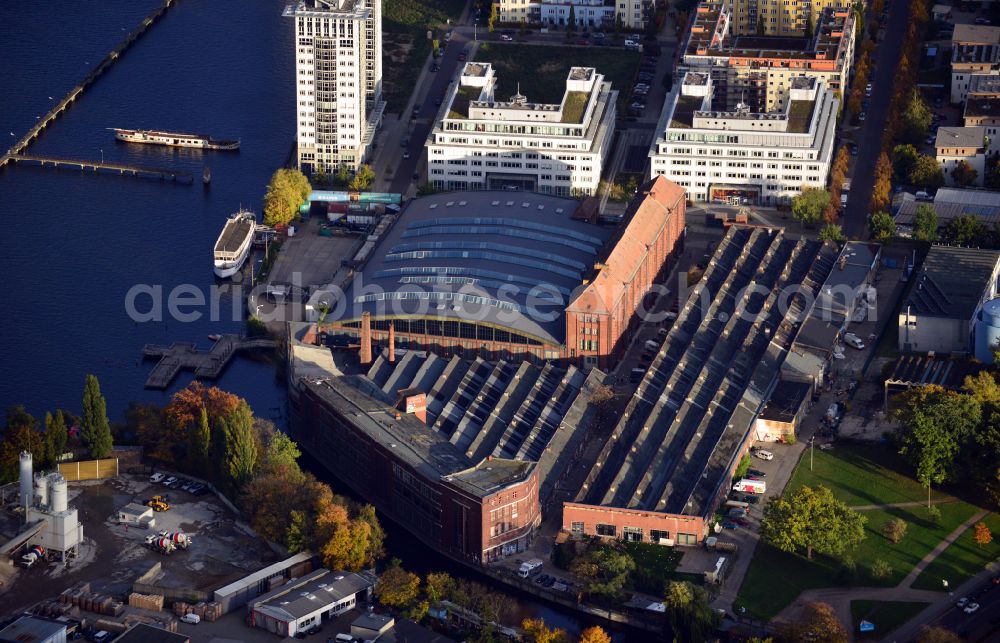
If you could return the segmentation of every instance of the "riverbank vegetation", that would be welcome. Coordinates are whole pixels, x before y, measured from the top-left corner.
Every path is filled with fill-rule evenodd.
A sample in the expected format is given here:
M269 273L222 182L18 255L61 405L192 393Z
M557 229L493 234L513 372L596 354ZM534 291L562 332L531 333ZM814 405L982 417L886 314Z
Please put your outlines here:
M280 168L272 175L264 197L264 224L272 226L286 225L298 218L298 208L307 201L312 189L308 179L298 169Z
M46 413L42 423L20 405L8 408L0 444L0 484L17 479L20 453L24 451L31 453L35 470L50 469L67 453L96 459L109 457L113 443L111 428L106 411L106 403L95 375L86 375L82 401L83 417L62 409Z

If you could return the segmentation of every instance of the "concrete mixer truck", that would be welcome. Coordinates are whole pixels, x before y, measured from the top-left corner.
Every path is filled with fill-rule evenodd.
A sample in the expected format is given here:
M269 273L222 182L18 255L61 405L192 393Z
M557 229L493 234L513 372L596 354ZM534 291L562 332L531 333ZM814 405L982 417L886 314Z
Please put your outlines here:
M190 535L180 532L174 532L160 531L159 536L170 540L176 548L187 549L191 543L191 539Z
M42 547L38 545L32 545L26 554L21 557L21 563L25 568L29 568L37 562L43 559L44 551Z
M150 535L145 538L145 543L147 547L162 554L169 555L175 549L175 545L170 539L157 535Z

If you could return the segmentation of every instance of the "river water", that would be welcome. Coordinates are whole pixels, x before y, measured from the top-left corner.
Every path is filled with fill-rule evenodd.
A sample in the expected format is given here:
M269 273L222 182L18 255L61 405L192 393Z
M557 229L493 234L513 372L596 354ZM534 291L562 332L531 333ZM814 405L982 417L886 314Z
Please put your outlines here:
M187 341L210 347L209 333L238 332L242 327L242 302L225 291L213 296L212 246L228 215L242 205L258 210L269 175L287 159L294 136L294 82L291 25L280 16L283 0L181 0L29 147L28 153L186 169L197 177L192 185L24 166L0 170L0 211L3 215L0 258L5 283L0 331L0 408L23 403L35 414L59 407L79 411L85 373L97 374L113 421L121 419L129 401L162 402L192 379L183 372L167 392L149 391L142 387L152 365L140 360L143 344ZM0 2L0 135L10 144L73 87L159 2L155 0ZM284 426L286 419L285 389L270 363L238 357L216 384L247 399L257 414ZM109 126L202 132L218 137L239 137L243 143L239 153L206 152L116 143ZM424 572L434 565L461 575L464 571L409 540L403 530L389 526L388 552ZM221 314L213 316L209 306L184 308L201 316L188 322L169 318L169 296L180 288L200 292L207 301L217 295ZM539 615L551 623L577 632L582 624L575 614L516 596L524 616ZM129 293L139 286L146 293L134 299L137 311L152 312L155 300L163 308L161 321L138 321L126 308ZM206 190L198 178L205 164L211 167L212 183Z

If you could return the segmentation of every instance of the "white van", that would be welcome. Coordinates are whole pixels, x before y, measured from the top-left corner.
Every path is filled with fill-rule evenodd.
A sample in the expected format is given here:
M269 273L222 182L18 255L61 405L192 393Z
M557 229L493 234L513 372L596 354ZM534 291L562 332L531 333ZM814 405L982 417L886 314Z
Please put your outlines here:
M517 574L522 578L527 578L534 573L541 569L543 561L539 559L532 559L521 564Z
M200 623L200 617L196 614L192 613L188 613L181 617L181 621L185 623L192 624L196 624Z
M350 634L344 633L340 633L336 635L334 640L340 643L354 643L354 638Z
M915 195L916 200L921 201L931 201L932 199L930 195L925 191L921 190L916 192Z
M843 337L844 342L848 345L858 350L862 350L865 349L865 344L858 336L853 333L846 333Z

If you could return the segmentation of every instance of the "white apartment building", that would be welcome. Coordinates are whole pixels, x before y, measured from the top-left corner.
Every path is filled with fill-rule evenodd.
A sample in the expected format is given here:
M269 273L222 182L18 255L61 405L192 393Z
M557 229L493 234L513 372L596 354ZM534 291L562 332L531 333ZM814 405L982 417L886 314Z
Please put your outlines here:
M382 98L381 23L380 0L297 0L286 6L283 15L294 18L296 26L297 152L299 167L308 174L321 167L327 173L335 172L343 164L354 170L366 159L376 130L380 124L385 105Z
M617 91L593 68L570 68L561 102L555 104L533 103L519 93L504 102L494 97L497 81L490 63L465 63L457 83L451 84L427 143L427 160L430 179L435 188L454 190L477 189L495 190L500 189L523 190L561 196L596 194L604 161L610 153L615 124Z
M956 185L951 172L959 162L965 161L978 173L974 185L983 187L986 170L986 157L989 141L986 127L980 126L967 126L965 127L940 127L935 137L935 147L936 159L941 166L942 171L949 186Z
M690 201L766 205L786 204L805 187L824 188L832 160L838 101L830 90L817 78L803 76L791 79L788 105L780 112L754 113L744 104L731 111L713 111L713 81L709 73L688 72L666 101L658 126L659 135L650 150L651 176L662 175L684 187Z
M647 0L614 0L610 2L606 0L497 0L498 18L499 23L517 24L523 21L527 24L540 24L554 26L567 26L569 19L569 9L572 5L577 29L613 29L617 20L626 29L636 30L645 28L645 14L651 3Z
M987 25L956 24L952 38L951 84L950 99L953 104L960 104L965 101L971 89L975 91L974 76L995 76L1000 74L1000 27Z

